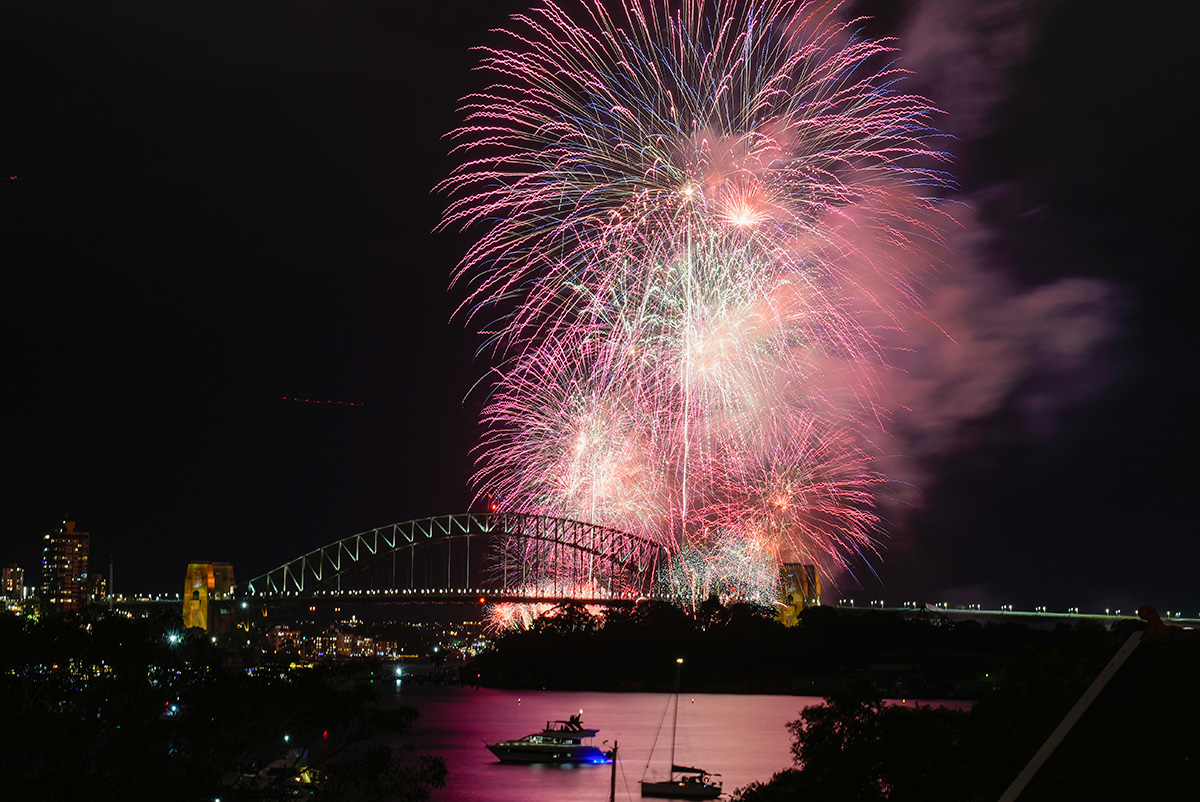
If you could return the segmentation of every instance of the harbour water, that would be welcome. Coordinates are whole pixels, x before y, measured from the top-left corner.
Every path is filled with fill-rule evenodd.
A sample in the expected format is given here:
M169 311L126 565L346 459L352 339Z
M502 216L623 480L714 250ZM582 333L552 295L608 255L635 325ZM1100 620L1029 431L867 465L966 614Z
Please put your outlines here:
M546 721L564 719L581 711L584 724L600 730L595 742L606 750L619 741L616 783L617 800L640 800L638 784L649 761L649 777L664 776L669 766L671 721L670 693L530 692L399 683L383 692L382 705L412 704L421 714L409 736L396 740L416 747L418 751L443 756L450 770L446 787L433 793L433 802L601 802L608 799L611 766L502 765L485 747L486 742L513 739L540 730ZM755 781L766 781L777 771L791 765L790 737L784 725L798 717L802 708L823 701L814 697L705 694L687 694L680 695L675 762L721 774L726 793Z

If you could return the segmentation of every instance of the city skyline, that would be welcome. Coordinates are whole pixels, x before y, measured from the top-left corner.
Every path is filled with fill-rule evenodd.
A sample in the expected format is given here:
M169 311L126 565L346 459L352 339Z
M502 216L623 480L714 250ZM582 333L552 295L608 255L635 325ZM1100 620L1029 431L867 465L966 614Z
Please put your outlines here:
M241 578L259 574L311 549L376 525L467 510L488 361L473 354L480 343L452 313L463 297L446 288L467 239L432 232L445 202L431 190L449 171L446 143L458 98L479 85L472 51L521 4L479 2L403 11L383 3L346 11L333 4L297 9L74 9L55 16L38 4L17 4L15 29L28 33L9 59L37 75L14 99L17 137L5 183L6 207L16 230L13 281L5 302L4 482L17 501L4 520L0 563L22 565L32 586L41 534L68 516L90 533L95 565L113 560L115 590L176 592L189 561L230 561ZM1175 279L1186 253L1177 208L1157 203L1170 195L1171 171L1147 157L1172 152L1184 128L1172 96L1180 75L1175 48L1156 44L1156 22L1105 16L1086 3L992 5L988 11L926 1L896 9L887 4L851 4L872 36L896 35L914 88L948 113L939 125L953 135L962 226L952 236L952 256L926 287L930 326L892 384L890 494L880 558L837 595L949 601L1124 607L1196 605L1192 568L1200 556L1184 506L1176 455L1190 450L1176 363L1193 341ZM1151 60L1135 72L1115 53L1126 44Z

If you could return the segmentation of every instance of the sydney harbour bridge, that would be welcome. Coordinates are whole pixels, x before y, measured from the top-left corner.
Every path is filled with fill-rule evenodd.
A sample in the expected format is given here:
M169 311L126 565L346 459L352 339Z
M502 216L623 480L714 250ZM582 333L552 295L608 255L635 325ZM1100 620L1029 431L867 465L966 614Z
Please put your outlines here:
M566 600L609 602L647 597L654 594L656 573L667 561L665 548L644 538L602 526L573 520L513 512L448 514L407 521L356 533L299 556L259 576L237 584L235 594L243 599L268 600L372 597L372 601L428 601L470 599L483 595L490 601L549 601Z
M364 602L369 604L467 602L574 602L621 605L645 598L675 600L664 575L671 571L669 554L661 544L604 526L567 519L512 512L445 514L391 524L350 535L300 555L248 581L214 581L213 568L226 565L232 580L232 567L227 563L189 565L189 584L193 568L207 566L209 580L190 584L223 607L237 598L243 608L251 605L282 610L298 604ZM891 609L906 615L964 616L997 620L1014 618L1115 620L1122 617L1122 610L1083 614L1077 607L1052 612L1043 607L1017 611L1010 605L983 611L978 604L963 606L911 602L889 607L882 600L862 602L842 598L835 606L853 609ZM795 584L800 608L820 603L820 578L803 571ZM133 603L161 603L148 597L126 600ZM184 599L185 615L192 592ZM783 591L790 583L781 575Z

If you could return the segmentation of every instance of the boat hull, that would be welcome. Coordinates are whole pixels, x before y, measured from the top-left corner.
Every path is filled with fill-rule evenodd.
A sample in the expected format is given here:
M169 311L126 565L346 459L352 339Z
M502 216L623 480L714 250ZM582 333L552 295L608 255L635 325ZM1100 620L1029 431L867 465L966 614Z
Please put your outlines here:
M719 797L723 788L719 785L693 780L682 779L670 781L641 781L641 797L648 797L678 799L715 799Z
M579 764L590 764L607 763L610 759L607 754L596 747L588 745L550 744L528 744L517 742L487 744L488 749L503 763L527 764L538 763Z

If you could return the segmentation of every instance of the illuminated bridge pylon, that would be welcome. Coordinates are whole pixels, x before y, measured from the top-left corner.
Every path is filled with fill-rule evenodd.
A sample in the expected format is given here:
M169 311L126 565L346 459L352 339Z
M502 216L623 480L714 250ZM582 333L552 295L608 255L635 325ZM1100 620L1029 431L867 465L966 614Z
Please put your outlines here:
M520 513L497 512L447 515L411 520L357 533L302 555L240 585L237 595L304 596L353 592L379 593L398 592L428 594L484 593L514 597L558 599L629 598L651 594L656 567L665 557L665 549L649 540L606 527L573 520Z

